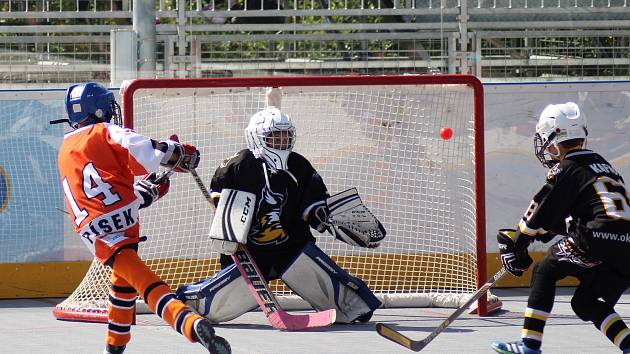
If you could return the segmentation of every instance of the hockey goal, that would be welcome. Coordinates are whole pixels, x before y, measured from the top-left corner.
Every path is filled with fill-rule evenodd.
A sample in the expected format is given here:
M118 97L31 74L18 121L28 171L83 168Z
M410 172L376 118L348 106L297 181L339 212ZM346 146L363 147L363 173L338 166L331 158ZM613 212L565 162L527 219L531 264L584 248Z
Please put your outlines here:
M246 147L244 129L251 115L266 106L266 87L282 87L281 109L292 117L297 130L297 142L294 150L306 156L321 174L332 195L353 186L357 188L365 203L384 224L389 234L378 249L370 250L349 246L326 234L317 235L317 244L344 268L365 281L387 307L457 307L486 280L483 145L483 89L476 77L464 75L402 76L277 77L203 79L141 79L130 82L122 93L125 125L156 139L165 139L176 132L182 141L196 145L203 155L198 171L206 185L221 161ZM192 178L186 174L174 174L169 194L150 208L141 211L142 234L149 239L140 245L140 256L173 288L209 277L218 270L218 255L211 251L207 236L213 216ZM110 271L95 261L74 294L54 309L56 318L71 320L105 321ZM296 298L281 283L271 285L283 305L291 309ZM450 140L440 139L439 130L449 126L454 133ZM478 307L480 315L487 312L487 303L484 297Z

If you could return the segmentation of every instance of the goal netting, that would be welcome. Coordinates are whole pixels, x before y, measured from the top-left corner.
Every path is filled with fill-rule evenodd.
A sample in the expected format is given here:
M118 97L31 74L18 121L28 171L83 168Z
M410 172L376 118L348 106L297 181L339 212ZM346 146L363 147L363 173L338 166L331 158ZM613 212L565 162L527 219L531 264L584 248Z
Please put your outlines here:
M486 280L483 166L483 97L481 84L475 77L463 75L406 76L277 77L206 79L143 79L131 81L123 92L124 125L160 141L176 133L182 142L195 144L202 156L198 171L206 185L220 162L246 147L244 130L251 115L266 106L266 87L281 87L281 109L292 117L297 130L295 151L307 157L322 176L331 194L353 187L357 188L364 202L383 223L389 234L377 250L351 247L326 234L316 234L317 244L342 267L365 281L387 307L457 307ZM148 236L148 241L140 244L140 255L158 275L173 288L210 277L219 270L218 255L211 251L208 234L213 216L191 175L181 173L173 175L169 194L149 208L141 211L141 234ZM106 315L110 270L96 262L72 295L55 309L55 315L60 319L102 321ZM271 287L288 309L301 306L299 299L280 283L274 282ZM441 139L439 130L449 126L454 134L450 140ZM484 314L487 302L479 302L479 312Z

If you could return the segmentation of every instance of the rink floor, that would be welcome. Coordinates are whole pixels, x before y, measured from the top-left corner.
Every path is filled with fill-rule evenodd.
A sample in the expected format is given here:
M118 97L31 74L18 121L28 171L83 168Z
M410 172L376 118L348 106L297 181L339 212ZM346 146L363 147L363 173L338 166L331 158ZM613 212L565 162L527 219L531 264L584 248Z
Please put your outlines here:
M378 309L371 323L354 325L335 325L328 328L301 332L280 332L270 326L261 312L252 312L216 328L217 332L229 340L234 353L244 354L319 353L351 354L358 353L410 353L412 352L379 336L374 330L374 322L382 322L394 325L413 339L421 339L432 331L453 309ZM52 315L52 308L62 299L21 299L0 301L0 353L61 354L71 354L102 353L106 326L101 324L58 321ZM528 289L493 289L503 302L503 309L493 316L481 318L474 315L465 314L452 324L421 352L425 353L493 353L489 346L494 339L513 340L519 337L523 311L526 304ZM604 336L589 323L582 322L572 312L570 303L573 288L559 288L555 306L546 328L543 353L586 353L591 354L619 352ZM138 324L132 327L132 340L125 354L194 353L206 353L205 349L196 344L191 344L154 315L138 315ZM625 318L630 315L630 293L626 293L621 299L616 310Z

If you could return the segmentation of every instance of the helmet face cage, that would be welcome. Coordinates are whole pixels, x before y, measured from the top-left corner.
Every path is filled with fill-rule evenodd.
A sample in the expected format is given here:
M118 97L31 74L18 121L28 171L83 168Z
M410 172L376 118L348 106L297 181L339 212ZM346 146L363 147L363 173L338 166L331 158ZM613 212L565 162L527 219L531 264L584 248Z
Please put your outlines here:
M111 110L112 114L110 119L113 120L114 124L115 124L122 127L123 122L122 121L122 117L121 108L119 104L114 100L112 100L111 104L112 106Z
M294 126L286 130L272 130L265 134L267 135L258 137L264 142L266 148L270 149L283 150L292 150L294 145L295 137L295 131Z
M120 107L115 100L113 93L101 85L93 82L87 82L89 83L74 85L68 88L65 99L66 110L70 126L76 129L78 125L91 119L92 123L103 122L110 122L113 118L115 124L121 125L121 112Z
M536 133L534 137L534 146L535 154L543 166L550 168L559 162L557 158L548 151L547 150L552 140L553 139L549 139L545 141L543 139L539 133Z
M296 136L295 129L288 115L285 114L275 107L268 107L252 116L246 131L246 135L248 147L257 158L261 158L273 169L287 169L287 160L295 144Z

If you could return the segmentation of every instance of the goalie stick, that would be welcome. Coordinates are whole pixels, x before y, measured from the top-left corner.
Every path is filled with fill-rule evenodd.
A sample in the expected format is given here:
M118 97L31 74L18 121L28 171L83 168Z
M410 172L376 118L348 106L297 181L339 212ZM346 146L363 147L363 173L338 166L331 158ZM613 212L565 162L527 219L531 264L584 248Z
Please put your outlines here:
M378 334L396 343L416 352L420 351L424 348L436 337L463 313L476 301L501 279L506 273L506 269L502 268L466 301L463 305L458 308L436 328L428 335L424 339L418 340L413 340L397 331L391 327L382 323L376 323L376 330Z
M284 311L280 306L277 300L245 246L239 244L237 251L232 256L234 262L248 285L259 306L273 327L280 330L293 331L301 330L310 328L325 327L331 325L336 320L336 311L333 309L312 313L302 314L290 314ZM191 169L190 171L202 193L208 202L212 210L215 210L210 194L195 169Z
M261 275L260 271L247 250L244 245L239 245L238 249L232 256L236 265L248 284L252 293L259 305L274 328L282 330L293 331L301 330L309 328L323 327L331 325L335 320L337 312L333 309L300 315L289 314L282 309L267 283Z

